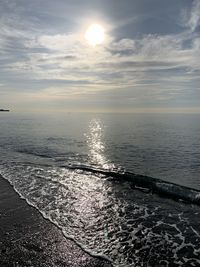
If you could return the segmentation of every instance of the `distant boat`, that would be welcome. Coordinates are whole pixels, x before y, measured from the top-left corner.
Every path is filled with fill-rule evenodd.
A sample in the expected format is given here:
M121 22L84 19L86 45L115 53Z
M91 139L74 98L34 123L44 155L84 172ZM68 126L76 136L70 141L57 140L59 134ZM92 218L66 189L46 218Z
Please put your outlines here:
M9 112L11 110L4 109L0 109L0 112Z

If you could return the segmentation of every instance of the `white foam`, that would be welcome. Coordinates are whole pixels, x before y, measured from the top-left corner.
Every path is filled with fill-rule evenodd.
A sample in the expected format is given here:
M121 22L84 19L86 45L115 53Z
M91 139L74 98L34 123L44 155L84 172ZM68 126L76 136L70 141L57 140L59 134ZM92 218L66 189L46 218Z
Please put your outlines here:
M163 241L169 249L173 249L174 253L174 261L179 262L180 260L177 253L185 246L190 244L185 242L184 235L178 227L177 222L184 224L186 219L180 214L175 214L173 210L169 212L170 219L176 221L176 223L168 223L166 213L164 218L162 214L163 210L157 206L148 207L148 202L135 197L136 192L131 189L128 183L121 184L107 180L105 177L95 175L88 172L72 170L56 167L43 167L19 164L17 166L12 164L8 166L2 166L1 170L3 176L10 182L21 197L26 199L27 203L33 206L39 210L43 216L58 226L66 237L71 239L83 249L92 255L96 256L100 256L113 262L115 266L123 267L140 266L145 266L145 260L150 261L153 254L154 246L162 246ZM167 232L164 236L156 230L163 225L171 227L173 233ZM147 251L151 255L149 259L145 259L141 257L143 251ZM152 197L142 193L138 193L138 196L144 196L153 201ZM179 233L175 235L179 242L175 242L174 237L174 233ZM195 253L199 251L193 246Z

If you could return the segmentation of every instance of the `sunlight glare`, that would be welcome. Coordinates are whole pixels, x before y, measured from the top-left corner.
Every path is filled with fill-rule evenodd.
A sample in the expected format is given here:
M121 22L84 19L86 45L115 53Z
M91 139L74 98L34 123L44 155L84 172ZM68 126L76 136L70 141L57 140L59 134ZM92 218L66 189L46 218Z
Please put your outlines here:
M102 44L104 42L105 36L104 32L105 32L104 28L101 25L97 24L92 24L87 30L85 34L85 38L90 45L95 46L99 44Z

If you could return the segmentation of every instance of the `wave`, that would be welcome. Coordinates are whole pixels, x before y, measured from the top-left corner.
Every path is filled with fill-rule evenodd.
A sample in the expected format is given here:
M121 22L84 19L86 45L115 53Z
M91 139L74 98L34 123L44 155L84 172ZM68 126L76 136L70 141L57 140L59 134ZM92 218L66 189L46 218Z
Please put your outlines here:
M155 193L161 196L164 196L183 201L195 204L200 205L200 190L198 190L181 185L174 183L162 180L158 178L154 178L149 176L142 175L124 171L123 172L119 171L115 171L95 168L90 166L76 165L62 165L61 167L67 168L75 170L77 169L93 173L100 174L119 180L124 181L129 181L133 188L149 193Z
M147 192L156 192L155 187L161 188L159 192L172 190L177 191L176 185L183 190L184 187L152 178L118 170L110 170L100 169L87 165L44 166L26 162L20 164L16 163L0 166L0 172L12 185L17 192L31 205L38 209L43 216L59 227L67 238L71 239L89 254L108 259L115 267L148 266L163 265L163 261L168 265L186 266L183 262L192 262L196 266L200 265L199 256L199 236L198 232L199 220L199 207L195 205L186 205L169 201L161 201L158 197L142 193L136 189L133 193L132 187ZM185 255L185 250L189 247L190 254ZM189 192L193 191L200 192L188 188Z

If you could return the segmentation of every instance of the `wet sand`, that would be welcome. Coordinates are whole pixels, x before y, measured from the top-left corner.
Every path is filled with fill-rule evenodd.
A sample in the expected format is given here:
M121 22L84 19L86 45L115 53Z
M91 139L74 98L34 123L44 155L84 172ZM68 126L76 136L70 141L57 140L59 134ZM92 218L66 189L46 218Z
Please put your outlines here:
M26 201L20 198L18 194L13 189L11 185L4 179L0 175L0 267L7 267L36 266L47 267L57 266L74 267L111 267L111 264L100 259L92 257L80 248L72 241L65 238L62 233L57 227L47 220L43 218L41 214L34 208L28 205Z

